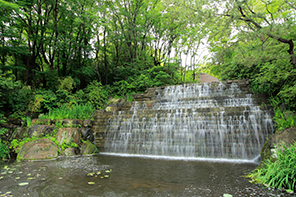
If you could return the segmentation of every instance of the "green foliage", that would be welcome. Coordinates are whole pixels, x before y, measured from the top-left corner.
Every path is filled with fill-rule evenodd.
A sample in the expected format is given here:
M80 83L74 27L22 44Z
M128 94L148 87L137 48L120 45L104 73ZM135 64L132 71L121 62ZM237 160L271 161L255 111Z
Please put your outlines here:
M66 104L65 104L58 108L50 109L48 113L46 114L40 115L40 118L43 119L57 120L66 119L79 119L81 120L90 118L91 113L96 110L95 109L94 107L91 103L88 103L84 104L75 104L71 106L69 106Z
M64 90L70 92L72 91L75 85L74 81L71 77L67 77L65 78L60 80L59 90Z
M113 84L113 90L114 94L120 97L120 96L129 94L135 92L136 88L133 84L134 83L129 83L128 81L122 80L121 81L115 82Z
M296 158L296 150L295 145L283 146L277 147L276 150L276 158L278 159L273 162L269 160L266 161L263 166L259 168L252 172L250 176L252 178L256 181L263 184L266 184L267 186L282 189L280 188L289 189L295 191L296 191L296 178L295 174Z
M51 109L57 106L58 106L58 99L56 95L53 91L49 90L40 89L36 91L35 94L30 102L28 106L28 110L32 112L42 112L42 111Z
M74 93L73 95L77 104L83 104L88 102L87 94L82 90L78 90L80 91L76 91L75 95Z
M10 157L10 151L8 146L7 143L2 142L1 138L0 140L0 159L5 159L9 157Z
M0 159L4 159L10 156L10 152L9 148L7 144L8 143L2 140L2 135L6 134L4 133L7 132L7 129L3 128L0 127Z
M56 134L58 130L58 129L63 127L62 122L63 121L57 121L56 124L56 130L50 135L48 134L42 137L36 137L34 136L30 137L26 137L22 139L17 140L17 139L12 140L12 141L10 144L10 148L14 150L17 154L18 153L21 147L26 143L39 139L48 139L55 143L59 149L60 149L63 151L67 148L73 147L77 147L79 146L75 143L71 141L72 142L67 143L66 140L63 140L62 144L58 144L60 143L56 140Z
M102 108L107 101L108 97L108 93L103 87L101 83L96 81L94 81L90 83L85 89L86 96L89 102L97 109L98 109Z
M123 80L119 81L113 83L112 95L116 95L119 96L132 94L140 92L144 92L147 88L154 87L169 85L178 84L181 82L180 76L177 72L177 68L172 65L168 65L166 66L155 66L142 72L139 72L139 74L130 76L127 80Z
M76 143L72 142L67 143L65 139L64 139L61 145L58 146L61 148L62 152L63 151L68 148L74 147L78 147L78 145Z
M2 127L1 125L5 123L6 123L6 119L4 115L0 113L0 159L4 159L8 157L10 157L10 151L6 141L4 141L2 137L3 137L8 130L8 129Z
M10 144L10 148L14 150L16 154L17 153L18 153L20 149L25 143L39 139L40 138L35 137L27 138L27 137L21 140L13 139Z
M24 111L26 108L28 104L32 92L30 87L29 86L25 86L19 81L14 81L10 78L5 77L2 73L2 71L0 71L0 110L5 111L13 112L17 112Z
M133 95L131 94L127 94L127 102L132 102L133 100Z
M274 98L270 98L270 102L274 109L274 111L275 115L273 119L276 124L277 131L286 129L287 128L296 127L296 115L286 109L282 107L282 108L280 107L281 101L278 97L272 97Z
M23 126L26 126L28 128L31 126L32 122L32 121L31 117L27 116L28 117L23 118L25 117L22 118Z

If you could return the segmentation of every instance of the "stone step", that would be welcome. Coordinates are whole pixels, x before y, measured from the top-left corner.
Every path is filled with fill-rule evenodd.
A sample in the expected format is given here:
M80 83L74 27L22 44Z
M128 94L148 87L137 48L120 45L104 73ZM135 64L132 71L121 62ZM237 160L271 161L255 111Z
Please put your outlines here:
M141 100L142 97L140 96L135 96L134 101L141 102L157 102L161 101L164 102L171 101L175 99L179 100L217 100L234 99L242 98L240 99L250 98L254 100L263 102L267 101L266 98L262 97L259 97L255 95L253 95L249 93L240 93L242 94L237 94L233 95L229 94L221 95L217 95L213 94L206 96L200 96L192 94L182 95L177 95L179 96L177 99L176 95L163 96L160 98L156 98L148 100L147 99L143 99ZM145 98L144 95L143 98Z
M166 117L164 118L171 117L169 118L178 117L198 117L196 118L205 117L210 117L215 116L215 117L219 116L220 118L223 114L223 117L228 116L237 116L239 117L243 115L247 118L251 115L265 115L266 113L270 113L270 110L259 110L261 111L253 110L245 110L245 108L244 107L238 108L232 107L228 107L230 108L224 108L225 110L218 108L206 108L194 109L197 111L192 111L191 109L185 110L184 109L180 110L174 110L176 109L170 110L147 110L141 111L143 110L131 111L122 111L118 113L111 114L107 116L99 117L98 116L94 117L94 125L96 125L96 122L102 122L102 120L107 120L111 118L118 118L118 117L127 119L128 118L141 118L146 116L148 118L157 118Z
M244 98L240 97L242 98L222 99L207 99L209 100L204 99L188 98L179 99L175 101L171 102L169 100L165 99L160 100L144 101L138 101L133 105L129 102L117 107L118 112L119 111L128 111L128 110L137 108L138 109L155 108L162 109L160 108L166 109L170 109L170 107L175 108L188 108L192 106L192 105L198 108L206 107L208 105L212 107L218 107L247 106L255 106L257 105L262 106L266 105L268 106L270 104L262 104L267 102L264 98L257 99L255 98L248 98L244 97Z

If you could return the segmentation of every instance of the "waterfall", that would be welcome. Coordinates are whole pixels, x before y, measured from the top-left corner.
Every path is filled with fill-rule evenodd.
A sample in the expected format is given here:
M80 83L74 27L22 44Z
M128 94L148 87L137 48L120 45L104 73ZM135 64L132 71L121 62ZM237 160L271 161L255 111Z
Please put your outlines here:
M146 94L142 94L142 98L132 102L131 107L120 111L116 111L111 114L105 119L106 125L101 133L104 139L104 147L103 152L110 153L117 153L149 155L187 157L223 158L228 159L245 159L250 160L256 158L260 153L262 147L269 134L273 132L272 120L269 111L260 107L260 98L252 95L244 81L239 81L230 83L222 82L216 82L200 84L190 84L164 87L160 88L150 88Z

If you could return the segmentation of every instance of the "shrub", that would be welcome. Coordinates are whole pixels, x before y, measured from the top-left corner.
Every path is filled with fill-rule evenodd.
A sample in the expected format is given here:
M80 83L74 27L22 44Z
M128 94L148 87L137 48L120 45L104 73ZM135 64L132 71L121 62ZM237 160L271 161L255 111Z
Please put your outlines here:
M90 103L85 103L87 104L75 104L71 106L69 106L66 104L65 104L58 108L50 109L48 113L40 116L41 119L49 119L53 120L68 119L89 119L93 111L95 111L95 110L94 106Z
M88 101L97 109L98 109L102 108L107 101L108 97L108 93L103 87L101 83L96 81L92 81L85 89L85 91Z
M7 144L7 142L3 141L2 140L1 135L3 135L6 131L6 129L2 128L0 128L0 159L4 159L10 156L10 154L9 156L10 152L9 148Z
M272 97L274 98L270 98L270 102L274 109L275 115L276 116L272 119L274 120L276 124L277 130L282 130L287 128L296 127L296 117L292 112L280 107L280 103L281 103L280 99L277 97Z
M28 106L28 110L34 112L43 112L58 106L58 99L56 95L53 91L49 90L39 89L40 90L36 90L35 94L30 102Z
M296 161L296 150L295 146L296 144L293 145L277 147L276 150L276 156L277 160L273 162L270 160L265 161L263 166L259 168L252 172L250 176L252 178L257 182L267 185L267 186L281 189L282 188L291 190L296 191L296 175L295 171Z
M19 81L13 81L12 79L4 77L1 71L0 72L0 110L6 111L9 112L19 112L23 111L27 108L30 98L31 100L32 91L30 87L31 86L25 86Z
M69 76L70 77L67 77L63 79L59 80L60 84L58 88L61 90L65 90L69 92L71 92L73 90L75 83L73 79Z
M4 124L6 121L4 116L1 112L0 115L0 159L4 159L10 156L10 152L9 148L7 144L8 143L2 140L2 136L8 131L6 128L1 128L1 124Z

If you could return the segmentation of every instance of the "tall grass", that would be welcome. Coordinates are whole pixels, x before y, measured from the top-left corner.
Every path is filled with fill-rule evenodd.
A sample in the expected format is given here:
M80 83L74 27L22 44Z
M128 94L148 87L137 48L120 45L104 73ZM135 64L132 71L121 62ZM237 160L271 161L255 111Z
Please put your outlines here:
M252 172L250 176L255 180L270 187L282 189L287 189L291 190L296 191L296 150L295 146L296 144L293 145L277 147L276 150L276 154L277 160L273 162L270 160L265 161L263 167L259 168Z
M90 103L86 103L88 104L76 104L70 107L69 106L65 104L58 108L57 108L50 110L49 110L48 114L45 114L39 117L42 119L49 119L53 120L68 119L87 119L91 117L92 112L96 110L92 104Z
M273 119L276 124L277 130L282 130L287 128L296 127L296 115L286 109L281 109L280 106L281 101L280 100L278 97L273 97L275 98L271 98L270 101L271 104L274 109L275 116Z

